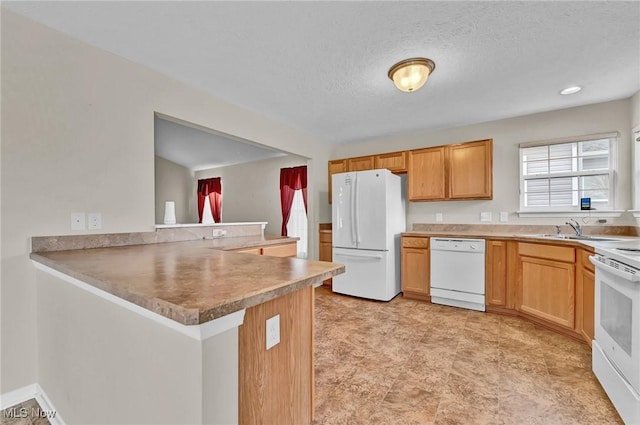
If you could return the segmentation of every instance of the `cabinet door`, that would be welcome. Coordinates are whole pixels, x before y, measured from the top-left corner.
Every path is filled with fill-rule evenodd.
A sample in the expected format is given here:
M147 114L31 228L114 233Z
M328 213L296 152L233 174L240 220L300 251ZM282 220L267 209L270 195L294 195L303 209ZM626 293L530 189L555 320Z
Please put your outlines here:
M407 172L407 154L406 150L401 152L397 152L381 154L376 155L374 159L374 169L387 169L395 173L403 173Z
M374 169L374 156L362 156L364 157L347 158L347 171L362 171Z
M504 307L507 303L507 241L486 240L486 301L487 305L491 305Z
M441 200L446 198L445 175L445 146L409 151L408 178L408 200L415 201Z
M428 246L429 238L402 237L402 254L401 275L403 296L410 298L416 298L425 300L429 300L430 292L430 254Z
M325 261L332 262L332 250L331 233L325 232L320 232L319 255L319 261ZM323 282L326 285L331 285L333 279L328 279Z
M492 187L492 139L480 141L448 146L448 186L449 190L448 197L452 199L492 199L493 192Z
M341 159L339 160L333 160L328 162L328 201L331 205L332 201L332 175L338 173L347 172L347 159Z
M575 264L530 257L520 256L519 273L521 289L519 310L554 324L573 330L575 321Z
M588 258L594 252L583 249L579 249L577 253L576 299L576 331L581 334L587 343L591 346L594 335L594 311L595 305L594 301L595 283L595 270L593 265L589 262Z

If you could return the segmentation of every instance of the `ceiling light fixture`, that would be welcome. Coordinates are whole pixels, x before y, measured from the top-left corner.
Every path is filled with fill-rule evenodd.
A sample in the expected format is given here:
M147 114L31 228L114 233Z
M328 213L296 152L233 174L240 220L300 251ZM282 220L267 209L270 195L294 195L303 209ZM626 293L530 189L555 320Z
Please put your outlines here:
M388 72L388 76L394 83L397 88L404 92L412 92L417 90L425 84L429 75L435 70L435 64L431 59L425 58L411 58L399 62L392 66Z
M574 94L582 90L582 87L580 86L570 86L572 87L567 87L561 90L560 93L562 95L567 95Z

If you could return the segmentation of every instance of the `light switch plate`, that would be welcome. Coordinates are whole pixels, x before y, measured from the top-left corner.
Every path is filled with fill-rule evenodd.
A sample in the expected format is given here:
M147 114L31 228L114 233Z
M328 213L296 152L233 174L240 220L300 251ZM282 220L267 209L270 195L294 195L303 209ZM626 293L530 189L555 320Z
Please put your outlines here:
M435 217L436 222L443 222L443 214L441 213L437 213L436 212Z
M276 315L266 320L266 349L268 350L276 345L280 343L280 324L279 315Z
M70 216L70 222L71 230L85 230L86 224L85 212L73 212Z
M504 212L500 212L500 222L508 222L508 218L509 214L510 213L502 211Z
M492 213L490 212L481 212L480 217L480 221L483 222L491 222L492 220Z

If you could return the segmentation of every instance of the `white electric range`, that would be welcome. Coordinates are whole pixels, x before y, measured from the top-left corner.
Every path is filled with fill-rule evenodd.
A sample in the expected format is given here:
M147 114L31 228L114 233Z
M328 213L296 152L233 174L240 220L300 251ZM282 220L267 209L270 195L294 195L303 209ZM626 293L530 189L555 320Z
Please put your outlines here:
M640 239L597 245L595 249L596 254L589 259L595 266L595 338L592 345L592 366L594 373L626 424L640 424Z

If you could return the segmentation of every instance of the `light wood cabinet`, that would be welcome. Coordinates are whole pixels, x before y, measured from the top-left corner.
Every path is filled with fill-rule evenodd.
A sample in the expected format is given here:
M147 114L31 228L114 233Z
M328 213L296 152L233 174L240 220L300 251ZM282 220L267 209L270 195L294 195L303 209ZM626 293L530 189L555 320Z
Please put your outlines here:
M594 312L595 305L594 301L595 283L595 270L588 258L594 252L584 249L579 249L577 252L577 261L576 266L577 270L576 281L576 331L581 334L585 341L591 346L594 338Z
M493 306L506 307L507 303L508 280L507 253L507 241L486 240L486 279L485 283L486 301L485 302L487 306Z
M262 255L268 256L281 257L297 257L297 245L294 241L294 243L290 243L279 245L266 246L262 248Z
M408 155L408 197L410 201L444 200L446 196L445 174L446 148L443 146L440 147L428 148L410 151Z
M395 152L375 155L374 160L374 169L387 169L395 173L407 173L407 159L408 155L406 151L402 151L400 152Z
M492 161L492 139L421 149L409 151L408 171L408 196L410 201L458 200L467 199L492 199L493 193L492 176L493 172Z
M374 155L366 156L351 158L347 158L347 171L362 171L374 169Z
M332 260L332 233L329 231L323 231L321 230L319 234L319 260L331 262ZM332 279L328 279L323 282L326 285L331 286L332 282Z
M257 255L262 255L278 257L297 257L297 246L296 242L290 242L284 244L264 246L265 247L251 247L238 249L232 251Z
M403 296L409 298L430 301L430 262L429 237L422 237L402 236L401 261L401 279Z
M328 162L328 201L331 205L332 201L332 175L335 174L345 172L347 171L347 159L341 159L339 160L333 160Z
M492 177L492 140L483 140L479 141L447 146L448 154L448 198L453 199L492 199L493 194Z
M575 308L575 249L571 247L549 245L544 244L519 243L519 294L518 311L566 329L574 330L576 313Z

